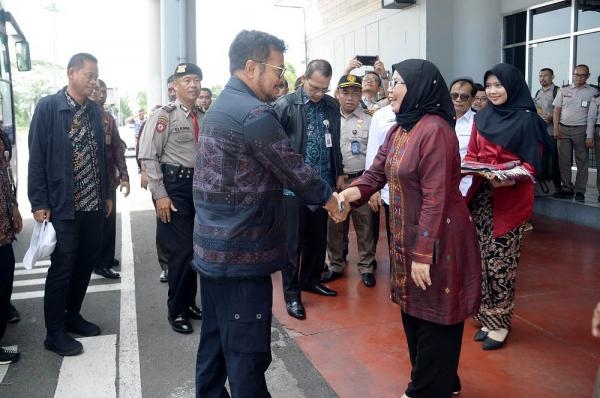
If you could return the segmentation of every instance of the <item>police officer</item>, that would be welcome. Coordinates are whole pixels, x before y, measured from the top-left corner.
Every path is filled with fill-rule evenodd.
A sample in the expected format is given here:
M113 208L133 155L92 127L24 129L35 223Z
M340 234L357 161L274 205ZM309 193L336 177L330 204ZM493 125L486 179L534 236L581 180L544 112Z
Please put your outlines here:
M191 268L193 253L193 225L195 213L192 192L192 184L200 123L202 115L196 103L201 88L202 70L193 63L183 63L176 66L173 85L176 95L176 99L153 113L145 127L141 138L139 155L147 171L150 190L156 203L156 210L159 221L157 226L159 235L167 250L168 258L169 289L168 294L168 319L174 331L181 333L190 333L194 330L188 318L201 319L202 313L195 303L197 284L196 272Z
M360 107L362 84L361 78L352 74L346 74L339 79L336 95L340 105L341 120L340 135L340 144L344 167L345 185L337 188L344 189L350 182L364 174L369 131L371 119L370 113ZM373 287L376 283L373 271L373 263L376 248L373 233L373 212L367 202L350 213L356 233L359 258L357 263L363 284L368 287ZM342 277L344 265L344 237L348 235L349 217L342 223L335 223L330 218L328 222L327 237L327 253L329 260L328 270L323 275L320 282L330 282Z
M586 137L587 117L591 99L597 92L596 88L585 83L590 75L588 66L582 64L576 66L573 73L573 83L560 89L553 103L555 107L553 117L554 133L558 146L559 165L562 183L562 190L555 193L553 197L565 199L575 196L575 200L582 202L585 201L585 194L588 176L588 148L593 147L593 137ZM575 185L571 182L571 155L574 150L577 169Z

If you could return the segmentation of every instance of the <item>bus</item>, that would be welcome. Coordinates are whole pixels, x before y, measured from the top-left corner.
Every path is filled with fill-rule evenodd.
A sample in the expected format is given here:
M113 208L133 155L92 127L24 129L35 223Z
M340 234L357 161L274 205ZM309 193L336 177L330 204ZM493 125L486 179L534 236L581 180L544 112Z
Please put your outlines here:
M15 58L18 71L27 71L31 70L31 60L30 56L29 45L25 37L18 24L10 12L5 10L1 0L0 1L0 126L7 134L12 145L12 153L5 153L0 155L10 159L11 169L8 170L9 177L13 183L13 189L16 189L16 182L17 174L11 171L16 169L17 162L16 147L16 134L14 101L12 79L10 49L9 44L14 42L15 48Z

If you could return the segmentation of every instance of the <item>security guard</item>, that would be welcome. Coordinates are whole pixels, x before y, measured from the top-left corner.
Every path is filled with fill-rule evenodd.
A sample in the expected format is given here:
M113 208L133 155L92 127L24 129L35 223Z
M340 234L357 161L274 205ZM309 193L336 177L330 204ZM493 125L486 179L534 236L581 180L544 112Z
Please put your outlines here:
M341 120L340 137L340 144L344 167L345 185L342 189L364 173L369 131L371 120L371 114L360 106L362 85L361 78L352 74L347 74L340 78L336 95L340 105ZM373 232L373 212L367 202L350 213L356 233L359 258L357 263L363 284L368 287L374 287L376 282L373 271L373 263L376 247ZM345 263L344 258L344 238L347 242L349 219L340 224L328 219L327 240L327 253L329 260L328 271L321 277L321 282L330 282L342 277Z
M553 104L555 106L553 118L554 128L554 133L558 146L559 167L562 181L562 190L554 194L555 198L567 199L575 197L576 201L584 202L588 176L588 148L593 147L593 137L586 137L588 111L592 97L597 93L597 89L586 83L590 75L588 66L582 64L576 66L573 72L573 83L568 86L563 86L558 92ZM577 169L575 184L572 183L571 172L571 157L574 150Z
M193 254L193 225L195 213L192 192L193 169L196 155L199 130L202 115L195 102L201 90L202 70L193 63L182 63L176 67L173 86L176 93L176 100L153 112L142 133L139 156L147 170L150 190L156 203L156 212L160 221L157 226L159 235L167 250L168 258L169 289L168 294L168 319L174 331L181 333L190 333L194 330L188 318L201 319L202 313L195 303L197 287L197 276L191 265Z

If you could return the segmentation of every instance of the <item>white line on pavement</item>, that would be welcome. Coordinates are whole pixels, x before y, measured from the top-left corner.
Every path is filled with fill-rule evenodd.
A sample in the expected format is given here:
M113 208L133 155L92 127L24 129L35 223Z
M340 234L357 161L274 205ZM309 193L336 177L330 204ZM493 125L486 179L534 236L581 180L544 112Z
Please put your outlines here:
M121 212L121 235L122 239L121 250L121 267L122 271L121 288L120 315L119 350L118 354L119 372L119 396L125 398L142 396L137 322L137 315L135 291L135 281L131 226L130 215L127 202L125 210Z
M13 283L13 287L17 287L32 286L41 285L45 284L46 278L36 278L38 279L33 279L15 280ZM94 280L103 279L105 278L101 276L96 274L92 274L91 276L91 280ZM32 271L28 271L26 272L30 272Z
M86 293L101 292L112 291L121 289L121 284L117 283L113 284L90 285L88 288ZM27 292L12 293L11 300L20 300L34 298L39 298L44 296L44 290L39 290L35 291Z
M35 263L34 267L49 266L50 264L50 260L48 259L44 260L40 260ZM15 266L17 268L23 268L24 270L24 266L22 262L18 262L20 263L16 263Z
M63 357L54 398L78 398L90 396L90 392L96 398L116 398L115 382L116 374L115 356L116 352L116 336L115 334L76 339L84 345L84 354L70 357Z

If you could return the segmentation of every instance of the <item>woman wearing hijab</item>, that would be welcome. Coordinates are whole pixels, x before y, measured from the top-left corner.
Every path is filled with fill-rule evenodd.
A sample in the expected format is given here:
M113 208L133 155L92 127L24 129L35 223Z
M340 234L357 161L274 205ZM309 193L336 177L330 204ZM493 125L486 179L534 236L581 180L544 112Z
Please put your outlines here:
M492 177L476 176L466 198L477 229L482 258L482 293L481 306L475 318L481 322L482 326L475 335L475 340L483 342L483 349L488 350L498 349L504 344L511 327L515 293L514 285L525 223L532 215L534 196L534 182L528 177L498 181ZM522 73L514 66L507 64L498 64L484 74L488 106L477 113L465 161L472 161L495 164L517 161L521 163L521 167L533 176L540 165L542 144L551 147L543 120L539 117Z
M457 375L464 321L479 309L481 263L475 227L470 219L468 210L459 190L461 176L458 143L454 129L455 112L445 81L434 64L424 60L412 59L393 65L393 79L390 83L389 93L397 124L391 128L370 169L340 194L342 200L358 205L364 203L388 182L390 190L390 219L393 241L390 247L391 269L391 299L400 306L412 366L411 379L403 397L419 398L426 397L446 398L461 390Z

